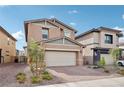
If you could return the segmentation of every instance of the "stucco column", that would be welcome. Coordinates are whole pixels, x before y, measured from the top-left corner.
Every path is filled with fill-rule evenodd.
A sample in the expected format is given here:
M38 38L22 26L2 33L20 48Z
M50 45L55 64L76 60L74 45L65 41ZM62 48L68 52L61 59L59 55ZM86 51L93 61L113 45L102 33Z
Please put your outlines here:
M83 58L82 51L83 50L77 52L77 65L79 66L83 65Z

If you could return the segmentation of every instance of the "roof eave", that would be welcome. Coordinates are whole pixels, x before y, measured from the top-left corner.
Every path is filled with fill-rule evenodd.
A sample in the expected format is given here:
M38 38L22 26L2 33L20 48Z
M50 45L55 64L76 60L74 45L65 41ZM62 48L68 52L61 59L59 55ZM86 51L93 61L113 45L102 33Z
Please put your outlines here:
M50 20L54 20L58 22L63 25L72 30L76 33L78 32L78 31L71 27L62 22L55 18L51 18Z
M77 39L83 36L93 32L99 32L99 30L94 28L90 30L80 34L75 37Z
M9 37L15 41L18 41L9 33L1 26L0 25L0 29L3 31L4 31L5 34L9 36L7 37Z

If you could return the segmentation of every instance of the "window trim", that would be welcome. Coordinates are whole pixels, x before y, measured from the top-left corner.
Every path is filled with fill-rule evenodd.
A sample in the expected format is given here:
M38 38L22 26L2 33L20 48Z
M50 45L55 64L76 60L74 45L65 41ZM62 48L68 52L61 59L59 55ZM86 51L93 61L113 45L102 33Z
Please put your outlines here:
M45 40L49 39L49 28L42 27L42 39ZM43 30L47 30L47 38L43 38Z
M113 35L109 34L105 34L105 43L108 44L113 44ZM107 40L110 39L111 36L111 41L109 40ZM108 37L108 39L106 38Z

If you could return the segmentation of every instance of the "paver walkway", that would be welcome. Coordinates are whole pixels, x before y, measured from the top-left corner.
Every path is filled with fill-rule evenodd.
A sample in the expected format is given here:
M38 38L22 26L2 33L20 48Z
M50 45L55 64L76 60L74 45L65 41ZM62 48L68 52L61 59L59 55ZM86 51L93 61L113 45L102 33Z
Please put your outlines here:
M83 81L77 82L65 83L59 84L49 85L45 87L124 87L124 77L117 77L119 78L115 78L101 79L97 80Z

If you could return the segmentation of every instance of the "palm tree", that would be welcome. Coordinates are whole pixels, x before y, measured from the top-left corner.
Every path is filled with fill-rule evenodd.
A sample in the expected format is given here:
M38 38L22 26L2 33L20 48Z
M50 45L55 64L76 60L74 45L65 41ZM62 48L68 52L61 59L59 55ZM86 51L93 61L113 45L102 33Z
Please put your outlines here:
M40 44L33 40L31 40L28 44L28 55L29 63L31 70L33 74L34 75L38 76L40 71L43 69L44 69L45 65L42 64L45 64L44 59L44 55L45 51L44 53L44 47L40 45Z

